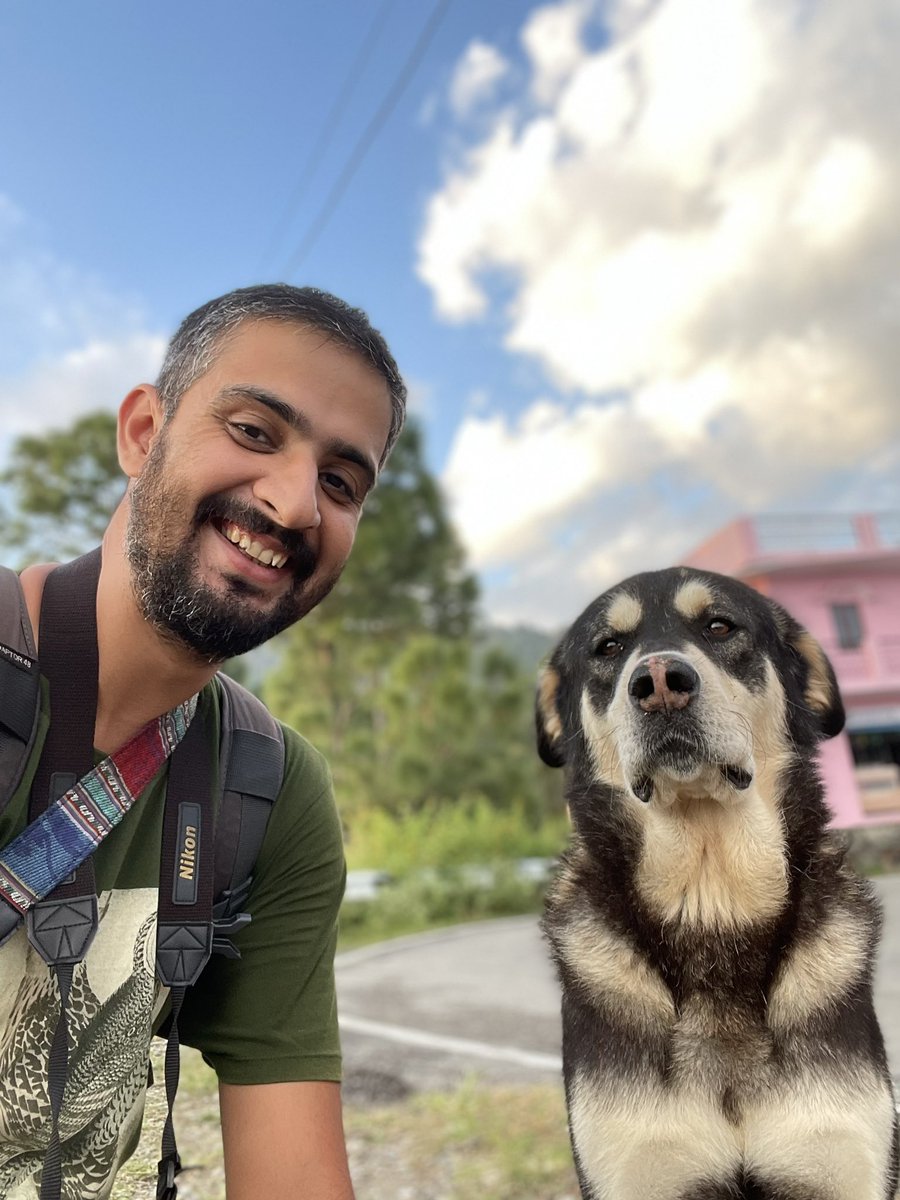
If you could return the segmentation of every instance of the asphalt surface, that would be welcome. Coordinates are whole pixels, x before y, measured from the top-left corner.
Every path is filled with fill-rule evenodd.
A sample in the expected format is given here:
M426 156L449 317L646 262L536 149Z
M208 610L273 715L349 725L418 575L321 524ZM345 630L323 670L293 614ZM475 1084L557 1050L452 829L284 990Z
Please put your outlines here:
M559 991L535 917L522 917L473 924L378 944L337 956L337 982L345 1065L345 1096L352 1101L373 1102L400 1099L413 1092L451 1088L471 1075L490 1083L517 1083L559 1080ZM874 881L884 907L885 923L876 976L876 1004L895 1080L900 1081L900 876L888 876Z

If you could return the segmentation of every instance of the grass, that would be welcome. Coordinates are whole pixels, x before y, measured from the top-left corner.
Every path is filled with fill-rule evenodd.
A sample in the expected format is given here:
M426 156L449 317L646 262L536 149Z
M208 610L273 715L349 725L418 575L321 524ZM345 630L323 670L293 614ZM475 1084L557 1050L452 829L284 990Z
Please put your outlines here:
M490 918L539 912L546 885L519 877L514 863L501 863L488 868L490 882L478 874L478 868L457 868L427 869L385 885L372 901L345 903L341 915L339 950L345 950L369 943L450 925Z
M418 1094L402 1104L371 1107L346 1105L345 1120L352 1175L358 1200L507 1200L576 1200L578 1193L567 1140L563 1097L559 1086L487 1087L472 1077L453 1092ZM185 1170L178 1178L179 1200L225 1200L215 1078L195 1050L182 1050L182 1077L176 1108L176 1130ZM160 1134L165 1111L160 1042L153 1052L157 1085L150 1091L143 1135L136 1155L124 1167L113 1190L112 1200L153 1200Z

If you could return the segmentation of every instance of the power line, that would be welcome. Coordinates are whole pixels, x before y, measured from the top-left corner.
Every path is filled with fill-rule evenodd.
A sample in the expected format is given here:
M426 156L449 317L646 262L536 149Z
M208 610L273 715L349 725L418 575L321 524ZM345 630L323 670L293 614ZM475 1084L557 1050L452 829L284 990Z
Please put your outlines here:
M274 256L289 229L292 218L309 189L311 181L321 163L333 135L343 116L350 98L367 66L395 0L383 0L367 32L359 51L350 66L339 91L325 119L318 138L306 158L299 176L298 182L282 213L268 246L260 260L260 274L264 271L266 265Z
M452 0L437 0L429 18L393 85L387 92L375 113L354 146L344 166L304 237L286 265L283 278L289 279L306 257L328 224L331 215L345 193L363 159L393 111L420 64Z

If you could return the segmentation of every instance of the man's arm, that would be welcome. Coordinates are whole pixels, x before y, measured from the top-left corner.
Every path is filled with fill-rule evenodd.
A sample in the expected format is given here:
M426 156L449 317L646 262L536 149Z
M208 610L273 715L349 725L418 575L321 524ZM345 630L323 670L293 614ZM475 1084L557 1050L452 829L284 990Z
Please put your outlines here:
M354 1200L344 1138L339 1084L327 1082L294 1082L242 1085L219 1083L227 1200L257 1200L261 1197L277 1197L281 1200Z

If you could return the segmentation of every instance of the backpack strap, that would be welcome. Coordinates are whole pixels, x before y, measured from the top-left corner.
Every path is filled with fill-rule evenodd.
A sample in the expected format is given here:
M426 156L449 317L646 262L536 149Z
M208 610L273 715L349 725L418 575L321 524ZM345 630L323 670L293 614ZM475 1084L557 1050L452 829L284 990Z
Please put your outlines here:
M0 813L4 810L19 785L32 751L40 712L40 675L31 625L19 579L16 573L5 567L0 567Z
M229 937L251 921L250 914L241 910L249 892L253 871L271 810L281 788L284 766L284 732L261 702L229 677L217 675L221 705L220 738L220 781L222 789L212 856L204 852L211 823L211 800L200 720L196 718L179 756L173 756L168 779L160 874L156 974L171 991L171 1012L166 1024L165 1081L167 1111L157 1172L157 1200L177 1200L177 1177L182 1168L174 1131L173 1111L179 1080L179 1017L187 987L196 981L213 951L233 959L241 956Z
M283 730L259 699L228 676L220 673L216 676L221 704L220 773L223 788L216 827L214 894L217 901L213 910L217 928L214 949L228 957L240 956L227 937L249 922L249 915L240 911L250 889L254 869L272 808L282 786L285 752Z

